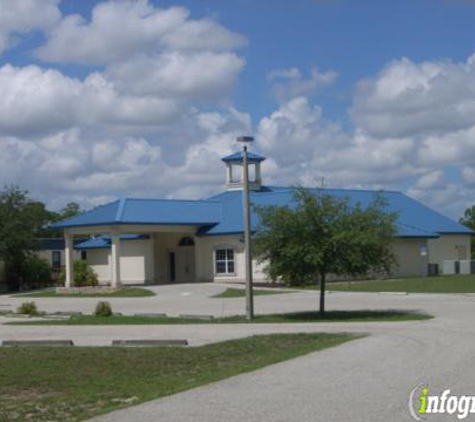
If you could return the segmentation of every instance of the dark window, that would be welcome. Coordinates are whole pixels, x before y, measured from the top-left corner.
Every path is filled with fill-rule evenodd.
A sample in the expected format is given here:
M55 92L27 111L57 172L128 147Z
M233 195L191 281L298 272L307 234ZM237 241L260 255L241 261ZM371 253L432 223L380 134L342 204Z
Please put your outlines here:
M82 252L81 250L81 260L87 260L87 251L83 250Z
M61 266L61 252L59 251L52 251L52 266L53 268L57 268Z
M190 237L185 237L181 238L180 243L179 241L179 246L194 246L194 240Z
M216 249L215 252L215 274L233 274L235 270L234 265L234 249Z

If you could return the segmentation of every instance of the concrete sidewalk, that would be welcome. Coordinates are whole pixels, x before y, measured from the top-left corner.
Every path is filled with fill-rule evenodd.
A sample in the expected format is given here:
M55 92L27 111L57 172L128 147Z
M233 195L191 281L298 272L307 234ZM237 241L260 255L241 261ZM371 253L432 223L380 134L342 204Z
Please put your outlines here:
M255 335L277 333L346 332L366 332L375 333L409 328L416 323L427 323L431 321L408 321L406 322L334 323L295 323L273 324L200 324L166 325L125 325L69 326L34 326L0 325L0 340L33 340L38 339L61 340L72 340L76 346L110 346L113 340L172 339L187 339L190 346L196 346Z

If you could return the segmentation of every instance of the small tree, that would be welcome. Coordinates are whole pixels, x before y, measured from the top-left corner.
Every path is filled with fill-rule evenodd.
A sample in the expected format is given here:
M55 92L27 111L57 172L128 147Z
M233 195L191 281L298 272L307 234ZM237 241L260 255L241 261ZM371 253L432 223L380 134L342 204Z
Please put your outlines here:
M308 284L319 281L320 285L320 313L325 313L325 285L328 274L356 276L361 276L373 272L390 272L395 260L389 244L396 233L395 222L398 214L385 212L386 204L382 197L377 195L369 205L364 207L360 204L351 204L349 199L329 195L320 189L311 190L297 187L293 194L294 198L292 206L273 206L256 208L260 221L255 238L254 252L259 262L265 263L267 273L273 281L279 278L293 286Z
M37 288L47 286L51 281L51 269L49 263L45 260L36 256L32 255L27 257L24 263L23 270L23 277L24 285L30 288Z
M23 273L26 260L33 250L37 249L38 244L37 239L40 235L42 228L49 220L50 214L46 209L43 203L32 200L29 196L28 192L20 190L17 186L9 186L0 192L0 261L3 261L5 270L5 278L8 284L9 290L18 290L24 277Z
M474 206L467 208L464 213L464 217L460 218L459 222L474 231L475 231L475 206ZM472 236L471 241L471 255L472 259L475 259L475 241L474 236Z

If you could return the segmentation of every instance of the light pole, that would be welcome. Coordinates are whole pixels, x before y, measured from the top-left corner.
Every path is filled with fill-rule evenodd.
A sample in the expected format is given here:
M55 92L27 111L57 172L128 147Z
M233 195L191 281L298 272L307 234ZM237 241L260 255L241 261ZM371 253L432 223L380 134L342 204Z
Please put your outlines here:
M247 143L253 142L253 137L247 136L242 136L237 138L237 141L243 143L243 194L244 198L243 202L244 208L243 212L244 224L245 261L246 289L246 317L248 320L252 320L254 316L253 289L252 268L251 243L250 205L249 194L248 156Z

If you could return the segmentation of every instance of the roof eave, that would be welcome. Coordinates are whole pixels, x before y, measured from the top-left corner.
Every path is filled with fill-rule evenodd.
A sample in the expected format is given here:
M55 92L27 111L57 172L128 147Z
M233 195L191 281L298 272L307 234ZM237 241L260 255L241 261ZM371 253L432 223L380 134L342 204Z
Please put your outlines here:
M440 235L436 234L428 234L424 235L423 234L419 235L396 235L395 238L402 239L433 239L440 238Z
M130 225L165 226L212 226L218 224L216 221L212 222L142 222L120 221L121 222L113 221L107 221L105 222L91 223L64 225L53 227L59 229L86 227L111 226Z
M475 235L475 232L470 230L468 231L439 231L437 232L441 235L466 235L471 236Z

